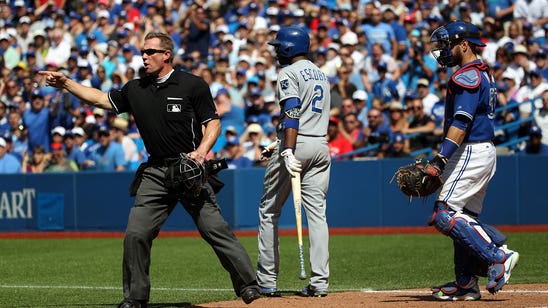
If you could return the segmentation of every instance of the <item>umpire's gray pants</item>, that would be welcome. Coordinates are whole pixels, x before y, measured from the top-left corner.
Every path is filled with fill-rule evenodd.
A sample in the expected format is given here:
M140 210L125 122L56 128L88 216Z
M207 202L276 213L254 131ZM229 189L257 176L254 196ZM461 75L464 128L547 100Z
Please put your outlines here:
M201 235L211 246L217 255L223 267L229 272L236 295L239 296L247 287L256 286L256 281L254 269L247 253L222 216L213 191L210 185L206 183L199 198L181 197L169 192L164 186L164 177L165 167L149 166L144 171L142 181L137 192L134 206L130 213L124 240L123 269L123 286L125 298L135 300L149 300L150 284L149 271L152 241L159 233L162 226L178 202L181 201L185 209L192 217Z

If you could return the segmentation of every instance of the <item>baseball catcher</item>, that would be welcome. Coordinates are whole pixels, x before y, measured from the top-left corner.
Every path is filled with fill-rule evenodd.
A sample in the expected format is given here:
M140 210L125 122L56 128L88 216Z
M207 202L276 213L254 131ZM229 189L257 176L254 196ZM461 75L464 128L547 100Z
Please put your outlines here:
M441 156L437 156L431 161L429 161L424 159L415 161L417 162L399 168L394 175L391 181L396 178L399 189L406 195L410 197L425 197L430 195L437 191L442 186L443 182L441 175L447 161L447 159Z
M496 170L496 149L493 143L495 110L497 103L497 86L489 67L480 57L481 49L485 44L480 37L480 31L474 24L463 21L453 21L434 30L431 37L431 53L440 65L446 67L457 67L450 76L445 104L444 125L444 138L439 147L439 154L430 162L425 164L423 170L430 177L442 176L443 183L437 195L429 225L433 226L441 233L453 239L455 280L432 288L432 294L435 299L448 301L465 300L477 300L481 298L478 282L478 276L487 276L485 288L489 293L494 294L501 290L509 280L513 269L519 260L519 253L508 248L505 243L506 237L495 227L482 223L479 219L488 185Z

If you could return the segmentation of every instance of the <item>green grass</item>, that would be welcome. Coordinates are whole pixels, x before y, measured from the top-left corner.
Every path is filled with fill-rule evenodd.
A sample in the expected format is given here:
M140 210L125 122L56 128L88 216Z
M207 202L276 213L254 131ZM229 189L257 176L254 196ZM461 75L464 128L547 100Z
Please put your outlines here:
M121 283L122 239L65 239L61 240L0 240L0 307L114 307L122 298ZM449 238L435 234L431 235L334 236L330 237L331 291L369 289L380 290L385 289L426 288L452 279L452 244ZM227 273L223 269L209 246L201 238L160 238L155 240L152 252L151 281L152 285L151 302L157 307L180 307L187 303L197 304L214 301L236 299ZM548 264L548 258L545 247L548 240L548 233L509 233L509 247L520 252L520 262L512 276L512 283L548 283L548 273L543 265ZM306 283L298 279L297 245L295 237L281 237L281 270L278 287L282 290L299 290ZM241 237L240 239L250 254L253 264L257 259L257 237Z

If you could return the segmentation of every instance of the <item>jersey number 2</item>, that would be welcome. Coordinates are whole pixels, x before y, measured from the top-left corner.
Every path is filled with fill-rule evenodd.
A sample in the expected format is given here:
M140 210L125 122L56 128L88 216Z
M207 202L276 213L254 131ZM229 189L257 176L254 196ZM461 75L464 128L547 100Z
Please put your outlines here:
M311 103L312 103L312 108L311 108L313 112L322 113L322 106L324 95L323 91L323 87L318 84L314 86L314 91L315 93Z

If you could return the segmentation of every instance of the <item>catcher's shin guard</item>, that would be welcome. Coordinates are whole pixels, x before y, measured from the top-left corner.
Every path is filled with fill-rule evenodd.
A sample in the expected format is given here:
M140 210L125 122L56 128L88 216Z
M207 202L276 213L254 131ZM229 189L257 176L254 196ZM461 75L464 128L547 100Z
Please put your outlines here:
M501 264L505 262L506 258L506 253L496 245L478 222L477 220L467 214L456 212L450 209L442 202L437 202L435 207L433 216L429 224L434 225L437 230L444 234L449 236L463 246L470 249L483 261L490 265L495 264Z

